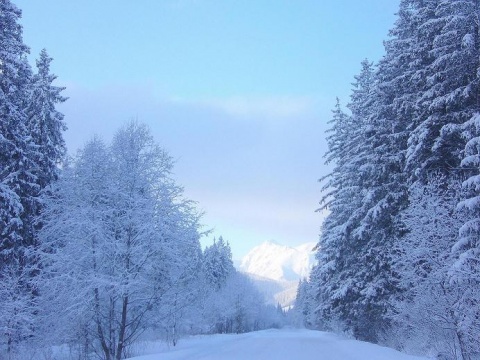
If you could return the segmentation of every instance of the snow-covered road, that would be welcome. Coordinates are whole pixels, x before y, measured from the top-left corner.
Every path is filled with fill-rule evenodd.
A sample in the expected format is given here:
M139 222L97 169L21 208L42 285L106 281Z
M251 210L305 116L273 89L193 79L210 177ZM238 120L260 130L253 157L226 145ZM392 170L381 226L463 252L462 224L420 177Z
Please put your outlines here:
M181 340L177 347L168 349L155 348L154 344L149 351L157 354L138 356L130 359L141 360L199 360L203 359L214 360L238 360L242 359L249 360L269 359L278 360L302 360L306 359L325 360L401 360L426 359L404 354L391 349L364 342L346 339L330 333L309 330L293 329L285 329L277 330L273 329L237 335L224 335L198 336Z

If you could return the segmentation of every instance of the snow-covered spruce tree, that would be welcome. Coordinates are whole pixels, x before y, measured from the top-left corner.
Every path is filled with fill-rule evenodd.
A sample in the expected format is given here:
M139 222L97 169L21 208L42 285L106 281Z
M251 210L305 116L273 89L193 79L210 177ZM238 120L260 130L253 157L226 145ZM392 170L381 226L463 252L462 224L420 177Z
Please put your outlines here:
M351 105L353 117L357 108L364 109L363 134L366 143L363 162L360 166L362 179L361 183L362 205L354 211L355 220L351 227L351 246L348 253L351 260L345 266L348 270L345 285L340 287L341 293L351 293L350 297L344 306L348 312L343 314L348 330L352 331L354 336L361 339L375 342L380 340L383 334L391 325L390 311L392 304L392 297L403 291L398 283L398 275L392 267L392 249L405 230L400 217L401 212L408 204L405 168L405 156L412 118L415 112L413 103L418 91L417 84L422 81L417 79L414 70L419 67L416 29L419 25L419 14L428 14L424 7L430 2L403 0L400 4L397 21L390 33L390 39L385 42L386 53L379 63L369 92L362 98L352 97Z
M348 130L342 132L337 119L334 137L330 137L328 159L335 161L336 166L326 187L333 188L331 203L326 203L331 213L324 222L318 255L319 264L312 278L317 294L319 321L340 322L343 329L352 332L355 337L376 342L379 336L389 325L388 311L390 297L399 291L395 273L391 267L392 246L403 231L399 215L407 204L407 190L404 171L405 155L412 117L415 113L414 100L422 80L415 71L420 68L419 51L425 56L425 49L416 47L417 31L420 22L431 15L431 1L403 0L400 5L397 22L390 33L390 38L385 44L386 52L375 73L367 60L362 63L362 72L356 79L349 106L352 114L348 121L342 120Z
M235 272L232 259L232 255L230 245L224 241L221 235L218 240L214 240L214 244L205 248L203 258L205 275L208 285L214 289L220 289L225 284L228 277Z
M339 317L335 312L334 295L340 272L337 265L338 253L343 252L347 244L345 237L344 225L351 214L350 198L353 194L350 180L344 166L348 159L348 152L350 137L352 131L351 120L342 110L338 99L333 113L331 133L327 138L329 151L326 155L326 163L334 162L335 166L331 174L324 178L325 184L323 188L327 193L322 200L322 209L328 209L331 213L325 220L322 227L322 236L320 243L322 251L317 253L318 263L318 270L314 269L311 279L315 293L315 297L318 302L319 322L323 323Z
M477 70L479 66L478 23L478 1L474 0L435 1L435 11L432 19L424 24L421 29L427 29L430 42L428 46L430 61L422 67L421 71L424 78L423 90L416 100L416 106L421 112L417 127L410 135L407 162L408 168L412 176L425 177L429 171L440 171L444 173L458 173L465 140L461 135L461 125L470 119L475 111L478 111L478 91Z
M27 139L26 116L23 110L30 72L31 71L26 59L29 50L23 43L21 26L17 23L22 13L10 1L2 0L0 4L0 17L2 25L0 29L0 158L0 166L1 196L9 206L2 207L1 246L2 263L5 263L15 244L22 240L20 214L23 210L20 198L21 194L17 192L20 183L25 187L34 181L34 177L28 172L32 169L23 167L31 165L28 155L29 140Z
M427 76L426 89L417 102L425 107L424 120L419 126L414 141L409 141L412 163L417 166L415 174L424 179L431 170L447 174L446 179L459 178L468 178L463 184L464 191L458 205L459 215L463 222L459 232L459 237L451 244L455 261L451 263L449 288L457 289L454 308L448 316L455 319L453 330L460 349L458 358L467 359L480 352L480 339L478 335L480 312L480 285L478 267L480 261L478 239L478 208L477 204L479 167L478 134L479 90L480 49L479 30L480 3L476 0L458 0L454 1L438 1L435 10L435 32L431 34L432 44L430 52L433 61L424 69Z
M331 200L326 206L331 212L323 224L318 255L319 264L312 274L311 278L318 303L318 325L352 332L354 336L365 340L376 341L378 332L388 325L385 317L387 312L387 298L394 289L392 275L389 266L388 253L389 249L387 240L394 225L390 222L393 212L398 211L395 194L401 191L396 179L385 180L392 175L388 170L400 170L398 152L393 151L397 139L384 127L386 122L381 122L376 118L378 107L386 104L383 98L379 98L378 89L379 74L374 74L372 65L366 60L362 64L362 72L357 76L349 106L353 114L345 121L345 115L335 117L334 137L329 136L329 152L327 156L337 164L326 186L333 189ZM347 130L341 131L345 126L339 127L340 122L346 124Z
M479 326L478 320L480 316L480 298L477 296L480 290L480 284L478 272L479 256L478 233L478 208L477 204L479 163L478 158L478 127L479 98L480 40L479 31L480 3L476 0L456 0L452 1L438 1L435 10L434 30L431 34L432 43L430 53L432 60L425 68L426 80L426 88L417 102L419 106L425 108L422 121L409 141L409 161L417 167L414 175L420 175L420 179L424 179L431 171L440 171L447 175L447 179L460 177L467 178L463 185L466 191L461 194L467 197L460 200L458 210L463 214L464 222L460 229L458 241L453 248L457 260L451 270L451 281L464 287L465 291L459 300L455 315L459 319L456 327L463 358L467 358L472 354L480 352L480 340L475 331Z
M365 94L353 92L350 107L353 116L346 120L337 115L333 136L329 138L329 159L334 161L336 166L327 183L327 188L334 189L324 198L331 213L324 222L318 258L320 262L311 275L320 322L340 320L344 330L351 330L355 336L365 340L376 341L391 322L393 299L401 298L406 286L403 280L399 282L398 268L392 266L394 260L402 257L398 246L407 230L402 213L412 211L408 192L417 191L416 187L428 187L430 179L436 179L432 185L444 190L459 177L470 176L463 187L471 193L466 200L460 201L458 210L469 215L460 232L460 239L452 249L458 258L450 273L450 281L461 283L467 291L456 304L458 312L449 318L458 320L453 329L463 357L477 352L478 337L473 329L478 328L478 276L477 216L478 166L478 136L479 2L474 0L443 1L439 0L402 0L397 20L385 44L386 54L378 65L373 84ZM446 235L443 243L436 248L432 245L431 251L439 251L454 239ZM352 194L350 207L344 205L349 188ZM354 130L340 131L355 123L364 125ZM357 185L359 197L350 189ZM432 269L432 275L446 269ZM362 141L354 142L357 133ZM415 238L415 231L407 235ZM450 284L452 289L461 289ZM438 191L435 196L443 197ZM405 299L412 295L407 292Z
M33 330L32 315L35 311L35 302L32 296L32 285L29 276L29 248L32 244L29 234L33 197L39 190L34 171L36 165L32 156L34 144L28 132L25 109L28 99L31 70L26 58L29 51L22 38L22 26L18 23L22 12L8 0L0 0L0 176L0 345L0 352L5 345L10 352L16 343L30 336Z
M341 253L346 253L345 249L348 245L345 234L345 225L351 213L350 198L353 194L350 190L349 178L343 166L348 158L349 134L352 130L350 119L341 109L338 99L333 113L331 134L327 138L329 149L325 159L327 163L334 161L335 166L331 174L324 178L326 184L322 189L328 191L322 200L322 209L328 209L331 213L325 220L322 227L322 236L320 240L322 251L317 253L318 264L312 273L311 279L314 290L313 296L319 305L317 311L319 319L316 325L323 327L330 327L326 322L335 321L340 318L336 307L337 303L335 293L341 271L338 262L345 262L337 256Z
M401 3L400 19L407 19L411 26L399 28L408 29L410 40L405 44L397 41L391 42L393 49L405 53L405 49L410 49L408 57L395 57L401 61L396 68L401 70L399 80L394 87L396 94L392 99L397 120L406 120L405 133L408 137L405 159L405 179L411 188L409 192L418 192L418 188L431 189L423 195L432 198L438 196L441 201L449 202L448 196L441 195L441 191L450 188L452 182L468 173L473 174L470 160L463 161L464 170L459 167L465 142L472 138L472 134L474 119L470 125L468 121L478 109L478 75L479 61L478 40L479 18L478 1L438 1L406 1ZM457 291L455 309L445 317L445 321L456 321L449 327L452 341L462 348L460 357L467 358L473 347L465 352L466 338L472 338L470 329L476 328L473 323L466 325L469 321L479 316L467 311L478 307L478 303L472 302L470 294L463 298L465 307L462 314L459 307L463 299L458 297L462 292L461 287L450 284L444 291L444 300L451 296L451 291ZM453 244L454 238L447 231L437 245L433 243L430 252L437 255ZM465 147L466 158L472 159L476 145ZM410 239L420 236L416 232L422 233L418 227L414 227L406 237ZM439 272L445 275L445 265L431 270L432 276L437 276ZM438 330L439 323L432 320L428 331ZM405 211L407 215L414 209L418 212L416 205L411 203ZM474 289L469 280L464 286L469 289ZM466 202L460 202L459 209L465 209ZM425 213L422 217L428 219L431 214ZM401 34L397 25L396 29L397 37ZM432 190L432 186L439 188L436 193ZM401 68L404 64L409 64L407 68ZM407 296L411 296L407 286ZM387 59L389 53L387 41ZM402 257L402 253L393 255ZM417 179L422 183L414 183ZM432 311L442 312L437 309Z
M45 334L57 327L56 341L85 344L86 352L96 352L106 359L120 359L124 357L129 346L149 324L148 319L161 304L162 297L181 275L177 264L171 262L178 246L183 247L185 242L194 243L198 249L198 217L193 211L190 204L181 199L181 191L171 178L172 160L164 151L155 144L146 127L135 123L131 123L118 131L110 148L97 139L88 143L70 168L66 170L55 185L56 190L44 200L45 208L42 220L44 225L40 234L44 275L42 305L46 310ZM171 279L172 272L176 273L177 279Z
M461 181L450 178L440 174L430 174L425 184L417 182L409 190L409 207L402 212L402 219L408 231L395 246L397 256L394 263L395 269L400 276L400 283L405 290L395 302L395 317L396 323L391 337L398 347L403 347L415 352L422 351L454 359L463 358L460 349L464 348L461 325L463 316L460 310L461 299L464 295L466 289L461 285L450 281L449 271L455 260L455 256L451 249L458 236L458 229L461 223L461 215L455 208L461 193Z
M417 92L416 84L421 81L414 76L418 50L415 45L419 15L417 11L423 2L411 0L401 1L397 22L390 33L390 39L385 42L386 53L374 74L371 64L366 61L362 64L362 72L356 79L349 106L352 112L347 140L343 148L343 159L334 153L337 167L332 175L339 180L326 185L339 189L333 195L334 199L330 205L331 215L326 219L322 229L319 256L319 270L313 273L322 278L316 281L318 287L320 318L340 321L345 330L352 332L355 337L376 342L379 336L389 325L388 311L390 297L399 291L396 281L396 275L391 267L391 249L397 238L401 235L403 227L399 221L399 214L407 204L407 190L404 171L405 157L410 123L415 109L412 104ZM337 237L336 244L331 244L329 239ZM332 232L332 225L341 230ZM341 212L337 207L344 203ZM329 144L330 154L334 148Z
M31 125L32 116L38 116L35 112L42 106L52 113L56 112L54 99L39 98L35 96L36 80L27 61L28 48L22 41L22 26L18 23L22 12L8 0L0 0L0 193L0 268L0 350L5 345L10 352L15 344L32 336L34 329L34 316L37 312L36 303L37 290L34 277L39 271L33 254L36 245L35 222L39 209L38 194L52 179L42 179L41 174L47 172L54 173L60 156L54 157L53 164L47 171L46 161L39 161L40 157L52 159L52 154L46 152L40 145L39 138ZM55 139L51 139L49 146L64 146L60 132ZM34 109L30 107L34 102L38 106Z
M0 29L0 165L1 198L10 206L2 207L2 215L0 247L1 263L5 264L14 257L19 257L16 251L23 243L23 230L22 216L25 210L22 201L36 189L35 176L31 173L34 165L30 157L32 146L31 140L28 136L24 107L27 102L28 87L31 75L31 70L26 58L29 50L23 43L21 26L17 23L21 15L21 11L7 0L1 0L0 5L0 17L2 25Z
M38 72L33 75L32 79L30 96L27 110L28 122L28 131L36 147L35 152L37 156L35 160L37 167L37 182L42 190L45 187L58 177L59 165L65 156L66 150L63 133L66 129L64 121L64 115L57 110L56 105L68 100L60 94L65 88L52 85L57 76L50 73L50 66L52 59L47 53L44 48L36 62Z
M340 133L343 138L341 145L342 152L340 156L335 155L336 171L331 178L337 180L326 185L337 189L332 202L329 206L331 213L323 225L321 241L317 257L319 261L319 268L312 273L313 277L320 276L322 281L317 282L320 304L317 311L324 326L336 328L340 326L344 330L352 331L356 322L352 307L352 303L359 297L360 285L355 278L363 264L356 262L356 257L361 246L353 230L359 226L359 222L365 212L364 205L364 198L371 170L370 157L371 151L370 144L365 140L370 129L367 120L369 112L370 98L374 83L374 75L372 64L367 60L363 60L360 74L356 76L349 107L352 112L347 123L347 130ZM331 229L332 220L336 223L335 230ZM333 234L338 239L334 242L330 243ZM329 151L332 155L336 153Z
M450 281L464 289L461 297L458 302L459 306L457 310L459 318L460 337L464 346L461 351L465 359L469 359L468 354L480 354L480 339L478 332L480 325L480 245L479 237L480 233L480 145L480 113L476 113L462 126L465 130L464 135L468 140L465 147L464 157L461 164L470 176L462 183L466 196L457 204L457 209L463 216L463 221L459 231L459 236L452 249L456 259L450 270Z
M218 240L214 239L214 243L206 247L203 253L203 270L205 282L205 288L203 293L204 301L202 310L207 326L207 332L218 333L232 332L232 325L230 316L228 316L226 306L226 298L221 296L222 290L226 285L229 278L233 276L236 271L233 265L231 252L229 244L224 241L222 236Z
M32 171L35 178L36 190L23 199L25 209L23 218L24 234L24 241L31 246L36 247L36 233L41 224L36 220L41 210L39 199L40 193L53 181L57 178L60 165L65 155L66 151L63 135L67 125L63 122L64 115L56 109L56 105L63 102L67 99L59 94L66 88L54 86L53 82L57 77L50 73L50 64L53 59L49 57L44 48L36 62L38 72L31 77L25 111L26 115L26 129L31 142L30 157L35 165ZM29 262L36 262L33 258Z

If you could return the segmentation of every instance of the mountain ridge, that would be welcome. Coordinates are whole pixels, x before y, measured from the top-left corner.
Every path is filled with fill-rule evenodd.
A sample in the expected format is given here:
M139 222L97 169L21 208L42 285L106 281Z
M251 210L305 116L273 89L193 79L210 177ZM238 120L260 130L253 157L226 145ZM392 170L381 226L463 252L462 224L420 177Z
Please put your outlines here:
M278 302L283 308L288 308L292 306L295 298L299 280L308 277L315 262L314 250L316 243L312 242L299 245L294 247L282 245L275 241L269 240L255 247L246 255L242 259L238 269L248 275L252 280L268 302L276 305Z
M239 269L244 272L279 281L284 280L288 281L297 280L308 276L315 260L313 250L316 244L312 242L303 244L293 247L282 245L274 241L270 240L255 247L246 255L242 258Z

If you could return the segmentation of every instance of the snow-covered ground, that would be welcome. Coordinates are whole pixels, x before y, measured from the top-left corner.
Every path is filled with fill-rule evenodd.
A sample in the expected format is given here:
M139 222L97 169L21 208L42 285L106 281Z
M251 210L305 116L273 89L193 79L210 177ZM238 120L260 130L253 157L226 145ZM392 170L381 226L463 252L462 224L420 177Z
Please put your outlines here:
M400 360L427 359L408 355L398 352L392 349L368 343L343 338L337 335L329 333L302 329L284 329L278 330L267 330L237 335L223 335L197 336L181 340L177 346L168 348L164 345L159 343L144 344L143 351L151 354L131 358L131 360L184 360L188 359L229 360L242 359L249 360L272 359L278 360L287 359L302 360L306 359L325 360Z

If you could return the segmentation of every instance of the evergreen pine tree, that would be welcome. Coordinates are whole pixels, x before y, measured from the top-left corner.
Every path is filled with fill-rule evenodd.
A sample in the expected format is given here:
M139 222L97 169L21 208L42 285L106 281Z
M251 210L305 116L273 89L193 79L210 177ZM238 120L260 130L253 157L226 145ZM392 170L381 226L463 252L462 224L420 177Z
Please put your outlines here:
M63 158L66 152L65 143L63 137L63 131L67 130L64 121L64 115L57 110L55 106L67 100L60 93L66 88L54 86L52 83L57 77L50 73L50 64L53 59L49 56L44 48L40 53L39 59L36 62L38 72L33 75L29 105L27 109L28 121L28 130L36 147L36 157L38 183L41 189L45 188L49 183L58 177L59 165Z
M464 314L459 310L462 298L468 289L461 284L450 281L449 272L455 260L455 255L451 250L458 237L458 231L462 215L454 209L461 195L461 180L449 178L444 175L430 173L426 182L416 182L409 190L409 205L401 215L408 232L395 244L394 266L400 277L400 282L404 292L394 300L395 310L395 327L392 331L392 336L398 344L423 351L427 350L453 358L457 358L454 349L465 348L462 325Z
M413 103L417 91L415 85L419 81L413 76L417 60L416 35L419 12L424 3L420 1L405 0L400 3L398 18L390 34L390 39L385 42L386 53L379 63L374 79L374 83L369 92L358 104L366 110L364 131L367 153L362 166L362 206L355 212L357 219L352 230L352 252L354 260L348 267L352 275L347 277L351 283L346 289L355 289L355 296L349 300L347 307L349 312L346 320L352 333L360 339L377 342L381 333L391 326L390 312L392 299L401 289L398 285L398 277L392 266L392 247L405 230L399 215L408 204L405 168L405 157L412 118L415 110ZM356 109L355 98L352 98L352 109Z
M454 1L435 1L431 3L435 5L430 21L425 21L419 30L428 40L428 45L425 41L418 46L428 49L428 62L422 64L421 72L424 85L416 100L416 106L418 110L416 126L410 137L407 159L407 168L411 174L411 178L425 178L429 171L447 173L457 173L465 141L461 135L461 125L469 119L477 107L477 85L475 81L479 62L477 50L478 46L478 3L474 0L456 0Z
M206 247L203 258L204 260L204 269L207 282L213 289L218 290L222 288L226 282L229 276L235 272L233 264L231 250L229 244L225 242L221 236L216 241L214 238L214 243L210 246Z
M31 195L38 190L34 173L35 164L30 156L34 145L27 131L25 107L27 103L31 70L26 58L29 50L23 43L21 27L18 23L21 13L9 0L1 0L0 5L0 21L2 25L0 29L0 169L1 197L8 205L2 212L2 222L0 226L0 251L1 263L12 261L14 257L20 262L19 255L20 247L24 246L24 215L28 210L28 206L31 200Z
M30 89L31 69L27 61L28 48L22 41L22 26L18 23L22 12L8 0L0 0L0 177L0 330L0 342L6 342L8 352L12 350L16 343L30 336L33 330L33 315L36 311L35 300L31 297L34 289L30 276L32 270L30 267L29 248L32 244L29 234L32 218L33 198L39 189L35 172L36 165L33 155L35 145L28 131L26 109Z

